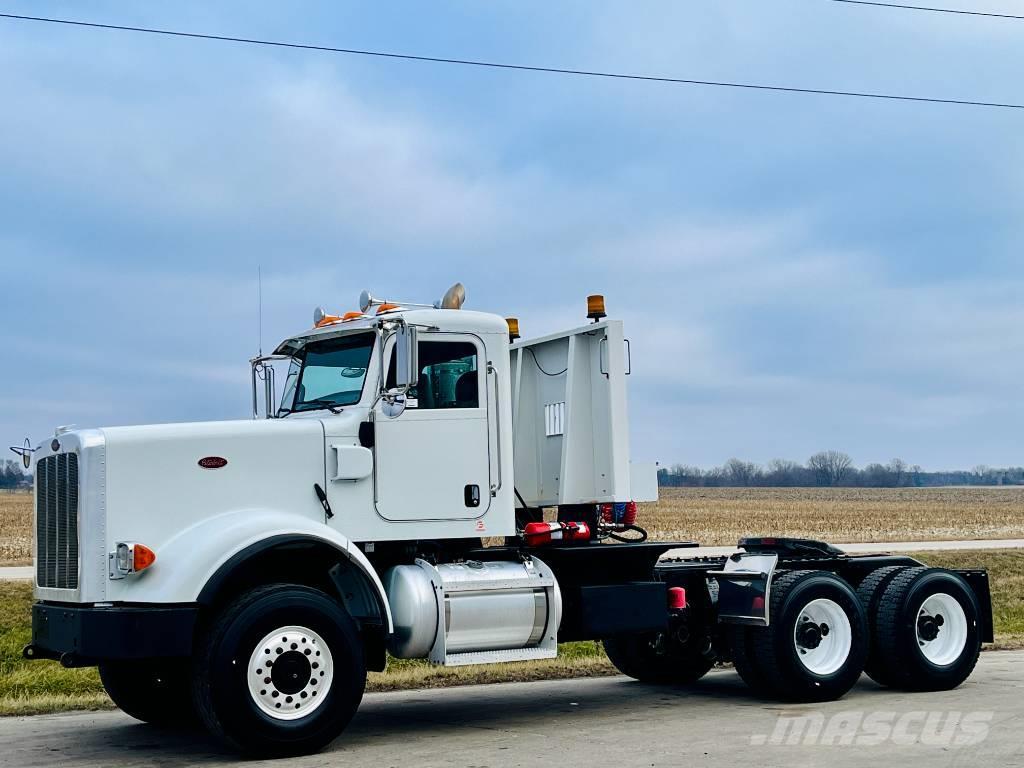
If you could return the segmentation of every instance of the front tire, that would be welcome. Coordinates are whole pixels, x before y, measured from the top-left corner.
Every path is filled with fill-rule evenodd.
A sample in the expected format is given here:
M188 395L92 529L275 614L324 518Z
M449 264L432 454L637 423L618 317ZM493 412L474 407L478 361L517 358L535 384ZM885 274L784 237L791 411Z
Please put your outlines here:
M191 698L189 661L180 659L156 659L141 661L113 662L99 665L99 674L104 688L117 707L135 719L156 725L182 725L192 723L196 718Z
M193 696L199 716L210 732L232 747L252 756L274 757L309 754L327 745L344 730L360 703L365 686L366 667L357 627L347 611L335 600L318 590L303 586L277 584L256 588L238 597L224 609L203 634L198 647L193 680Z

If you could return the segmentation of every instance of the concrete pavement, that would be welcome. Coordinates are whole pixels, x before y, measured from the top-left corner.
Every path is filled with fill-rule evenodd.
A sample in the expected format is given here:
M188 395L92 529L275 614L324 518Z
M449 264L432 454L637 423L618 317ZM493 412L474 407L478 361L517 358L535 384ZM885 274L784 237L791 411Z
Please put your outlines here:
M976 673L956 691L912 694L884 690L865 678L842 701L812 705L765 703L754 699L731 670L715 670L690 690L646 686L623 677L507 684L368 695L350 728L323 754L273 763L291 768L322 766L487 766L584 765L588 768L692 765L729 768L739 765L852 768L876 762L889 768L1024 765L1024 652L991 652L983 654ZM239 759L215 746L200 732L166 730L138 723L118 712L0 719L0 766L27 768L57 765L132 768L157 765L234 765Z

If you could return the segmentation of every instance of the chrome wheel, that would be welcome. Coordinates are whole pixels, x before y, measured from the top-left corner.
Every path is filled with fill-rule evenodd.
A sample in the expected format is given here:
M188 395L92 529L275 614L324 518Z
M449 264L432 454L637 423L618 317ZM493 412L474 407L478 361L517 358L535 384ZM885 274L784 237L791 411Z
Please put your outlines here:
M928 661L937 666L946 666L956 661L962 654L966 646L968 634L968 627L966 615L960 603L950 595L945 593L935 593L926 599L919 610L915 625L916 639L922 653Z
M794 629L793 640L797 655L802 665L814 674L824 676L833 674L845 664L850 654L853 642L851 625L846 613L839 604L830 599L820 598L809 602L801 611Z
M311 629L299 626L285 626L266 635L254 649L249 660L247 678L249 693L259 709L268 716L280 720L296 720L307 716L316 710L326 698L333 680L334 665L330 650L320 635Z

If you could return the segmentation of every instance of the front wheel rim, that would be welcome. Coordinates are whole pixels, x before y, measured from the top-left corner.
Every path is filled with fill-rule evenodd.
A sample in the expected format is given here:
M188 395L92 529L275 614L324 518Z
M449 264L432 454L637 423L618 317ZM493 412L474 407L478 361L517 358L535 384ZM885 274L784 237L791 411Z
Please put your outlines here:
M952 596L946 593L936 593L926 598L919 609L915 623L915 638L922 654L928 661L937 666L948 666L959 659L967 645L968 627L967 617L960 603Z
M258 643L251 654L247 669L247 682L250 696L260 711L273 719L290 721L307 717L319 708L327 697L333 681L334 669L333 657L327 644L317 632L303 626L283 626L269 633Z
M805 668L815 675L824 676L834 674L845 664L850 655L853 644L852 624L843 608L833 600L822 598L810 602L799 612L793 634L793 642L797 657Z

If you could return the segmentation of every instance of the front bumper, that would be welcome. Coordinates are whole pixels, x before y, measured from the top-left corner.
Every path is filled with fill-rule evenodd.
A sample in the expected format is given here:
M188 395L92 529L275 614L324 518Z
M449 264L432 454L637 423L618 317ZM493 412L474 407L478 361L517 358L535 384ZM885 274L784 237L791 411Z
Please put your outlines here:
M39 602L32 606L32 642L22 651L25 658L57 659L66 667L91 666L102 662L163 657L190 656L192 652L193 636L199 608L193 605L156 606L152 605L101 607Z

